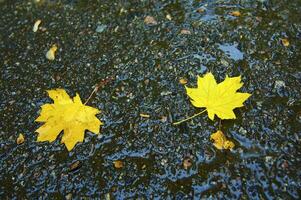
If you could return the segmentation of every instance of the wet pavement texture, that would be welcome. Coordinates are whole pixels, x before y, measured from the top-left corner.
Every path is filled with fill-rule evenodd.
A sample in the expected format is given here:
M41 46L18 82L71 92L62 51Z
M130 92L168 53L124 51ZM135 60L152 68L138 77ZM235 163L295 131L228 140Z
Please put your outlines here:
M0 199L78 199L82 197L97 197L103 199L195 199L203 198L220 199L300 199L301 177L301 125L301 55L301 0L164 0L160 1L150 0L115 1L107 0L32 1L0 0L0 50L1 64L0 95ZM34 131L41 125L33 121L38 117L41 104L51 102L46 93L46 89L63 88L73 97L77 91L83 100L87 99L98 82L105 83L88 104L103 111L98 117L104 122L99 136L86 131L84 142L78 144L70 153L58 138L54 143L36 142L37 135ZM172 123L192 115L201 110L192 106L183 86L178 82L182 78L188 79L188 87L196 87L196 77L209 71L220 81L227 75L232 76L241 75L244 83L242 90L253 94L243 108L236 109L237 120L223 120L221 129L236 145L233 151L217 151L210 140L210 134L218 130L219 120L212 122L205 114L175 127ZM48 61L44 55L54 43L58 46L55 60ZM33 25L37 19L43 20L38 31L32 32ZM16 139L21 132L25 137L25 143L16 145ZM156 23L146 24L143 20L148 16L152 16ZM183 161L189 157L191 166L187 170L183 166ZM116 160L122 161L123 166L119 168L113 167ZM288 39L289 46L282 45L281 39ZM233 16L232 11L239 11L241 16ZM149 118L141 117L140 113L149 114Z

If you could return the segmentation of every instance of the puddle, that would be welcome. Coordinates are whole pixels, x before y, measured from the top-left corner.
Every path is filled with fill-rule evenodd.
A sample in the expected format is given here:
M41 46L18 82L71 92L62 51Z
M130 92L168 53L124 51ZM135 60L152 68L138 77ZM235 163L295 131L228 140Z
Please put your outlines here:
M223 51L228 57L236 61L241 60L244 58L244 54L237 48L239 46L236 44L233 45L229 44L219 44L219 49Z

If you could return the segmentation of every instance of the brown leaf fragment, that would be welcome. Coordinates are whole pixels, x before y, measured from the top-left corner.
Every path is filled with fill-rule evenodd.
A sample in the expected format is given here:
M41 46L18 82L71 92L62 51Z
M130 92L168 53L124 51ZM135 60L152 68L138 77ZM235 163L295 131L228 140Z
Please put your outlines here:
M23 135L23 134L20 133L17 139L16 138L16 143L19 145L23 143L24 143L25 139Z
M192 33L190 31L186 29L182 29L180 32L180 34L185 35L190 35Z
M286 38L282 38L281 41L282 45L286 47L288 47L290 44L289 40Z
M122 161L121 160L117 160L113 162L115 168L118 169L124 168L122 167L124 166Z
M199 8L196 10L198 13L202 13L205 12L205 9L203 8Z
M81 165L80 161L76 161L72 163L69 167L69 172L75 171L76 170L80 168L81 166Z
M46 54L46 58L49 60L54 60L55 58L55 52L57 51L57 47L54 43L54 45L52 45L52 47L48 50Z
M144 79L144 84L147 85L148 85L150 81L151 80L147 79L145 81Z
M180 84L185 85L187 83L187 79L183 78L182 78L179 80Z
M154 17L150 16L146 16L144 20L144 23L148 25L157 25L158 24Z
M241 15L240 11L233 11L229 13L231 15L237 17L241 16Z

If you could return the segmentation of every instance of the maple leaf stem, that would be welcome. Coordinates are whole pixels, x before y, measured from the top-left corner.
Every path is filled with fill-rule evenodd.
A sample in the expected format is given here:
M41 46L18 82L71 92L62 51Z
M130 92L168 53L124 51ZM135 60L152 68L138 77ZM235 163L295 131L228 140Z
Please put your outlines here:
M195 114L192 116L180 121L173 123L173 125L177 125L181 123L189 120L205 112L206 110L206 109L202 111L196 114Z
M99 87L97 86L96 86L86 101L85 101L84 105L86 105L95 93L98 91Z
M99 83L96 85L95 86L93 90L88 98L85 102L84 105L85 105L89 102L92 97L99 89L100 88L106 85L112 81L113 79L114 81L114 77L112 76L108 77L104 78L106 79L101 79Z

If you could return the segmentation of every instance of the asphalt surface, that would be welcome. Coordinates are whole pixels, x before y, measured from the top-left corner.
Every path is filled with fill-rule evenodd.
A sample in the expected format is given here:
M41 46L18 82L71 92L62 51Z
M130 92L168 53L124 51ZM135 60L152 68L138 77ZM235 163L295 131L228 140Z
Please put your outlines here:
M301 135L301 71L301 23L300 19L301 5L300 0L246 0L158 1L136 0L130 1L92 0L64 1L46 0L34 1L0 0L0 55L1 59L0 98L0 199L79 199L83 197L106 199L195 199L201 198L220 199L300 199L301 177L300 165L301 161L300 139ZM54 143L36 142L37 135L34 131L41 125L33 121L39 116L40 106L50 101L45 90L63 87L73 97L78 92L83 100L87 99L97 84L102 87L87 104L103 111L98 116L104 123L99 136L87 132L84 142L77 145L70 153L58 138ZM211 71L219 82L227 76L241 76L244 83L241 91L252 93L251 99L247 100L244 107L235 110L237 120L222 120L221 130L236 144L233 151L222 151L215 148L210 140L210 134L218 130L220 121L211 122L205 114L178 126L171 124L201 111L191 105L180 79L185 79L189 87L196 87L196 77ZM58 48L53 61L46 59L45 54L55 43ZM25 137L25 142L17 146L16 139L21 132ZM34 24L39 18L41 22L36 33L32 31ZM191 166L185 169L182 162L190 160ZM124 165L119 168L113 165L118 160ZM149 15L156 21L144 21ZM233 11L239 11L241 16L233 16ZM143 113L150 117L140 117Z

